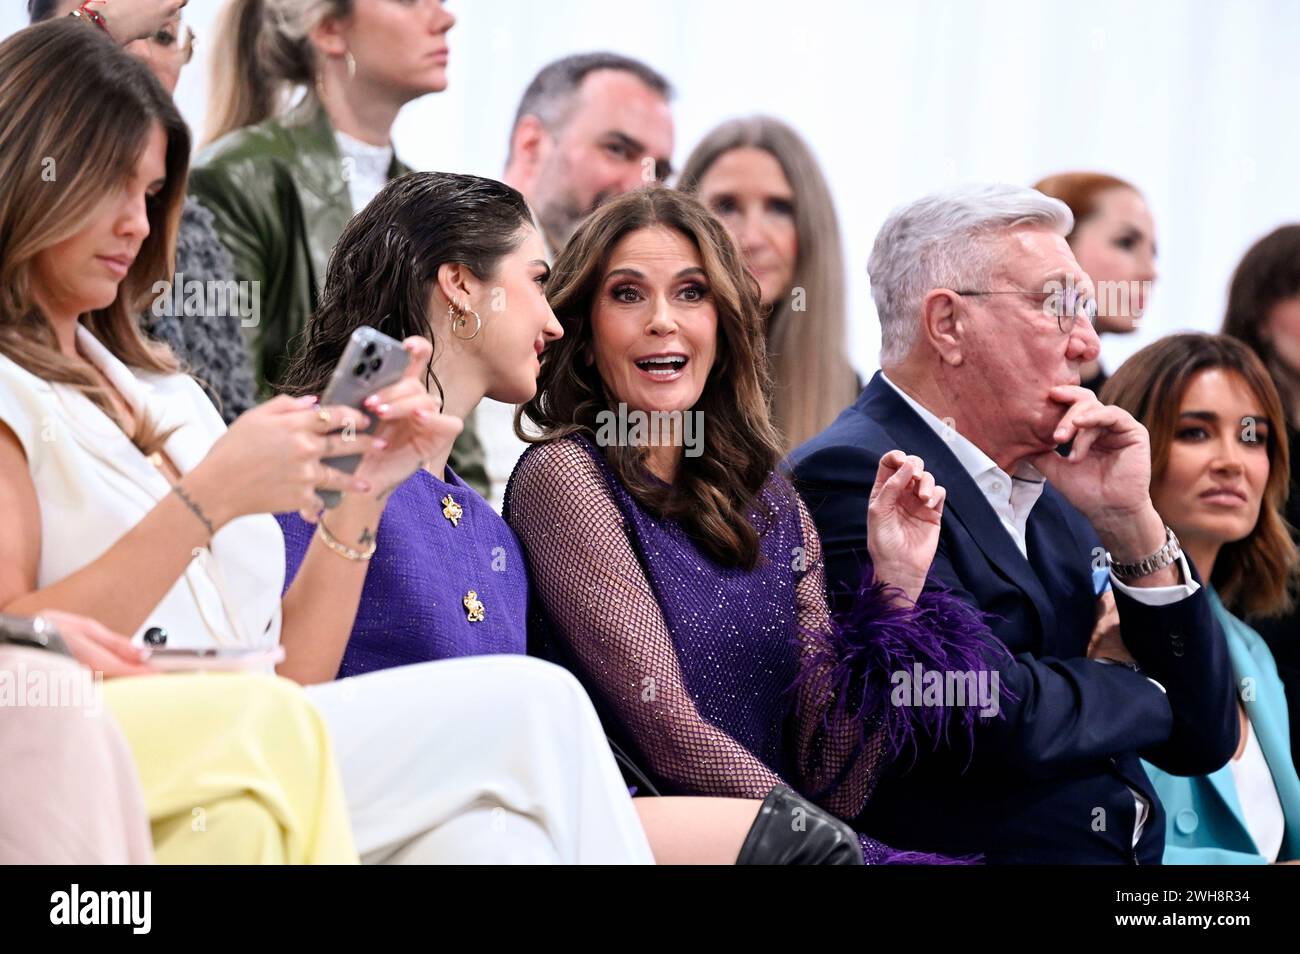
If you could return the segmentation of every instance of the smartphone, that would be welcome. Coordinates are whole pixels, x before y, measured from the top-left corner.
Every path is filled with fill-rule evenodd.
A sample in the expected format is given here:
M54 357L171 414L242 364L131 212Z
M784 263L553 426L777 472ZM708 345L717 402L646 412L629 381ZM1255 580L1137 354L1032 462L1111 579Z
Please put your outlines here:
M320 401L321 406L341 405L364 411L362 404L372 394L399 381L406 370L410 356L401 343L371 327L362 325L353 332ZM350 474L354 473L361 460L360 453L322 459L326 465ZM336 507L343 497L341 491L319 488L317 492L327 510ZM371 434L381 421L370 413L370 423L362 433ZM331 433L342 433L342 428Z
M0 643L8 643L47 650L69 656L72 655L55 626L42 616L24 617L0 613Z
M270 647L252 648L221 648L187 649L155 648L150 653L147 664L158 670L172 672L215 671L240 671L269 668L285 659L284 647L278 644Z

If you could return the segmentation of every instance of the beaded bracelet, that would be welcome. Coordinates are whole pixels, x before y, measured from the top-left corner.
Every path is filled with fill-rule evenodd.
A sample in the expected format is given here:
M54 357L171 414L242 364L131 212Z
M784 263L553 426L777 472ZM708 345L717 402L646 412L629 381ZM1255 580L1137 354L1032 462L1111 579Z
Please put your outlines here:
M358 562L364 562L369 560L375 552L377 547L377 540L371 537L366 549L361 551L352 548L338 540L328 529L325 524L323 518L318 518L317 525L317 534L325 545L334 552L350 560Z

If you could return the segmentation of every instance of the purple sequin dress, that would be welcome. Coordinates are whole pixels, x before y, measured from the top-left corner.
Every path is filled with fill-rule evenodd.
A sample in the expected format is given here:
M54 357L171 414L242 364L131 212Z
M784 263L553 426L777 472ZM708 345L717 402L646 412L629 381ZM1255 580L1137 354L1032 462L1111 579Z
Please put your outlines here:
M397 488L388 500L377 535L377 548L369 566L353 630L337 675L341 678L390 667L465 656L525 653L529 589L526 563L515 535L490 505L448 468L445 482L420 469ZM294 514L279 514L286 545L286 590L296 575L316 528ZM482 604L482 620L471 621L465 599ZM455 508L443 503L449 497Z
M612 738L630 753L662 794L763 798L773 785L785 783L846 819L858 816L879 774L922 737L933 742L950 727L945 713L889 706L889 674L920 663L927 668L982 669L979 619L943 602L900 610L867 580L847 628L832 623L827 611L820 543L803 503L783 479L774 476L762 493L768 514L754 517L765 557L754 570L721 566L700 550L679 525L650 514L625 489L594 444L582 436L532 446L519 461L506 492L504 514L525 548L535 588L538 647L573 670L590 692ZM939 860L895 851L862 835L866 861ZM971 712L952 714L970 729Z

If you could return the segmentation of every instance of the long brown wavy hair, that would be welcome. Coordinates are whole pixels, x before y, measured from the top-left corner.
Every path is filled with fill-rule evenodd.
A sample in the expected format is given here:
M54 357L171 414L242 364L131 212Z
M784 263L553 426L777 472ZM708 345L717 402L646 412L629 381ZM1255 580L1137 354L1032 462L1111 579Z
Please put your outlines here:
M161 126L167 137L165 185L147 207L150 231L111 305L82 316L81 321L121 362L141 370L172 374L178 365L168 347L145 339L136 319L152 296L155 283L171 281L173 252L185 195L190 141L188 130L172 102L143 62L121 49L102 32L72 18L61 18L19 31L0 44L0 252L0 352L43 381L73 385L113 420L117 419L107 394L83 363L63 354L48 320L36 303L33 266L38 254L78 233L106 196L129 178L155 124ZM141 416L131 439L148 454L158 448L165 437Z
M1189 333L1168 336L1142 349L1128 359L1104 385L1099 400L1125 409L1147 428L1151 437L1153 487L1163 479L1176 431L1183 395L1194 376L1208 369L1225 369L1239 374L1251 388L1269 420L1267 453L1270 467L1258 521L1249 536L1223 546L1216 561L1211 580L1225 606L1244 616L1277 616L1291 608L1297 580L1297 552L1283 514L1289 486L1290 461L1281 398L1261 360L1243 343L1229 336Z
M625 194L601 207L583 222L556 261L548 285L548 299L565 332L563 338L548 345L542 356L537 395L516 412L515 430L520 439L534 444L580 433L595 438L599 413L617 408L595 365L584 360L593 350L591 314L613 250L625 236L643 229L662 227L679 232L697 247L718 318L717 353L699 400L691 411L702 413L705 421L703 453L682 459L676 480L670 487L654 479L644 465L649 447L609 446L602 451L618 478L640 504L662 518L676 520L701 549L723 565L755 568L760 558L760 532L748 515L769 513L760 492L772 480L782 444L768 414L768 375L758 290L726 228L692 197L664 187L652 187ZM783 492L794 493L784 478L776 478ZM541 433L525 431L524 417Z
M793 192L798 249L792 284L778 301L772 303L765 325L768 355L773 382L771 408L774 423L783 437L783 450L788 451L823 431L858 396L858 378L847 357L846 326L847 300L842 238L830 189L811 149L793 128L771 117L758 116L727 121L707 134L690 154L679 177L678 188L695 196L701 180L722 154L748 146L766 151L779 163ZM794 310L794 289L802 289L810 306L806 312Z

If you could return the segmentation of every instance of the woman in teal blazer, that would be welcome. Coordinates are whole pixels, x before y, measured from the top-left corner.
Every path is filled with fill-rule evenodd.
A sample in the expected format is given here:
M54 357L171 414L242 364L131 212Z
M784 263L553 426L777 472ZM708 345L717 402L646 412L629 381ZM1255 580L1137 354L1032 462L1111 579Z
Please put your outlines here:
M1125 408L1147 427L1152 441L1152 500L1210 587L1209 599L1225 636L1237 684L1241 725L1238 749L1229 763L1209 775L1183 777L1144 765L1167 812L1165 864L1259 864L1300 861L1300 780L1292 760L1286 696L1274 660L1262 637L1236 615L1274 615L1290 607L1298 559L1281 514L1290 480L1284 414L1278 394L1259 359L1244 344L1222 336L1184 334L1163 339L1132 356L1103 389L1101 401Z
M1231 766L1226 766L1209 775L1192 777L1174 776L1146 764L1146 768L1166 809L1167 829L1164 864L1267 864L1248 828ZM1209 597L1225 634L1244 709L1272 775L1284 817L1283 841L1276 860L1300 860L1300 782L1291 756L1286 699L1273 657L1259 633L1226 610L1217 594L1211 591Z

